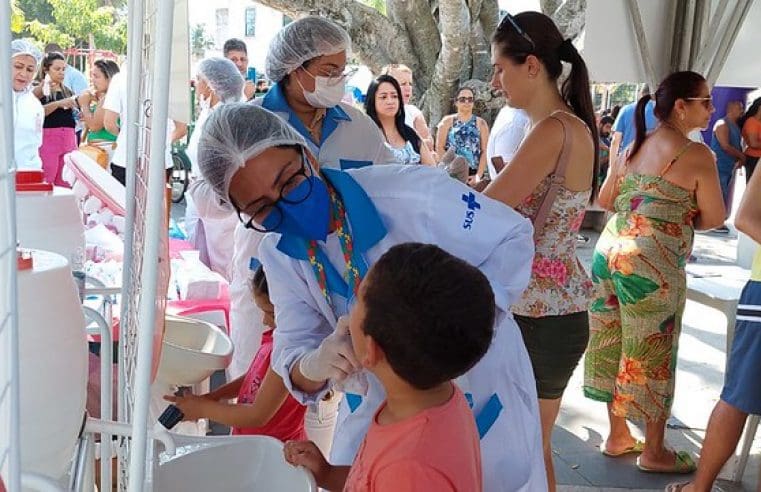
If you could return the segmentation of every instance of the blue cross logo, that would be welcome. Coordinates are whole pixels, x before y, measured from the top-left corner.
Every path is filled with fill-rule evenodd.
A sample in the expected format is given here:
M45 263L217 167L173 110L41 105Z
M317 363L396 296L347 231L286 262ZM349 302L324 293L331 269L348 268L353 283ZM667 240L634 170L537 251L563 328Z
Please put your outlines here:
M476 200L476 195L471 192L470 193L462 195L462 200L467 203L468 209L473 210L477 210L481 208L481 206Z

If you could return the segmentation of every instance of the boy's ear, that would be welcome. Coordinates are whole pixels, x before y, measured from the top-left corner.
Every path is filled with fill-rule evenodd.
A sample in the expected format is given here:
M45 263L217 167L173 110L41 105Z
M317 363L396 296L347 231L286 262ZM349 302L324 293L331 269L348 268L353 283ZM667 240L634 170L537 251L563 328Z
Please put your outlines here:
M366 368L371 368L386 360L385 354L382 349L370 335L364 335L365 339L365 353L362 361L360 361Z

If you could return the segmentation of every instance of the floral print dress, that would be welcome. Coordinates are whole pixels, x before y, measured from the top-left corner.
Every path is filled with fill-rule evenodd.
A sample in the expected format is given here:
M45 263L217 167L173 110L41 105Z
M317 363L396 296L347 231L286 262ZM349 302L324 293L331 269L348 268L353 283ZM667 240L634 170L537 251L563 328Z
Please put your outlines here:
M520 301L510 309L514 314L534 318L571 314L587 311L592 284L576 255L577 233L580 230L592 189L579 192L569 190L561 186L546 220L546 224L540 236L535 239L535 253L530 281ZM552 177L548 176L540 184L523 202L516 207L516 211L529 218L534 217L550 185Z
M472 175L477 171L480 162L481 152L481 137L477 118L474 114L469 120L463 122L455 115L453 123L447 135L445 149L454 148L456 154L465 158L468 163Z
M615 204L615 214L608 223L597 244L592 263L592 277L595 287L595 293L589 310L591 335L585 362L585 395L591 399L613 403L612 410L615 415L641 421L656 421L668 418L673 399L678 342L686 296L686 281L685 266L693 245L693 220L698 211L694 193L662 178L678 157L677 155L659 176L630 173L623 177Z

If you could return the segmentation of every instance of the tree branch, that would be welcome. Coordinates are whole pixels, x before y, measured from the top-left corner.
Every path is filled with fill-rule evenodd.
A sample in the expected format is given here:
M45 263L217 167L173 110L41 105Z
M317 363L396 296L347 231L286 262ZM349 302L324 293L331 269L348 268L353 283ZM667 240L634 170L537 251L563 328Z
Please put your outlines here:
M540 0L542 12L552 18L565 38L574 38L578 36L583 29L585 24L585 15L587 4L587 0Z
M459 78L470 33L461 27L470 25L469 10L464 0L439 0L439 21L442 39L442 47L435 65L433 76L430 87L426 93L424 106L427 110L432 128L448 112L448 108Z
M359 55L360 60L377 74L384 65L391 63L404 63L417 68L418 64L414 54L413 48L405 29L374 9L356 1L336 0L260 0L259 3L285 13L294 19L307 15L316 15L330 19L345 28L352 39L354 51Z
M415 82L418 89L427 88L430 83L437 58L441 48L441 39L436 21L433 15L429 0L387 0L387 13L392 21L404 27L408 34L414 52L418 61L418 65L415 69ZM417 93L422 94L422 90Z

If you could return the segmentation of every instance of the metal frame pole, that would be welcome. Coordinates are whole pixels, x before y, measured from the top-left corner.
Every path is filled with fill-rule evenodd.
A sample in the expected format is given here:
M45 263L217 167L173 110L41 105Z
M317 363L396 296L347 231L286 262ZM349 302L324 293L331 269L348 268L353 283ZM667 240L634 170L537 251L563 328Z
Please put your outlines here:
M160 239L162 234L166 234L163 213L148 213L146 219L145 246L143 264L156 267L142 269L141 279L142 287L139 315L138 347L135 383L135 402L133 418L132 449L129 468L129 492L142 492L145 478L148 437L148 422L153 346L156 313L154 300L158 297L157 292ZM165 189L165 165L166 131L168 116L168 105L174 1L158 1L155 24L155 54L153 60L151 98L152 103L148 189L146 211L158 211L163 209Z

